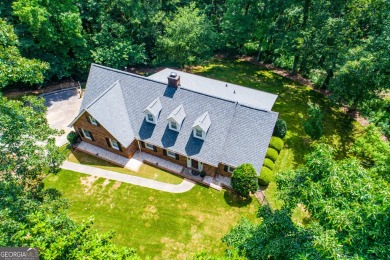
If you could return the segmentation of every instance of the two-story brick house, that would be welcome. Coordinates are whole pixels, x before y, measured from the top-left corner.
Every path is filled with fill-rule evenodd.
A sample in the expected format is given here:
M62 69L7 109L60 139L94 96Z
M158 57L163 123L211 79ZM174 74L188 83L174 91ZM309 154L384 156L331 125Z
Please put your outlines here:
M117 154L131 158L137 150L154 155L183 166L202 171L211 176L218 174L229 177L234 168L243 163L251 163L259 171L263 162L278 114L271 110L277 96L272 94L171 69L165 69L148 77L144 77L98 65L92 64L79 114L71 124L84 141Z

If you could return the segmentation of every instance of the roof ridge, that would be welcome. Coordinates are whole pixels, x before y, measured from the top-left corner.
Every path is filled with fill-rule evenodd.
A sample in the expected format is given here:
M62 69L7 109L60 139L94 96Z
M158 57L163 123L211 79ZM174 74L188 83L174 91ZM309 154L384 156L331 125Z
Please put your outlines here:
M167 84L161 81L153 79L140 75L133 73L128 72L117 69L112 68L102 65L94 63L92 63L92 67L93 66L108 70L113 71L124 74L135 77L150 81L163 84L163 85L167 85Z
M120 83L119 80L117 80L111 85L97 97L86 106L85 106L84 110L85 110L90 107L96 102L110 90L118 83L120 87ZM122 93L122 88L121 91Z

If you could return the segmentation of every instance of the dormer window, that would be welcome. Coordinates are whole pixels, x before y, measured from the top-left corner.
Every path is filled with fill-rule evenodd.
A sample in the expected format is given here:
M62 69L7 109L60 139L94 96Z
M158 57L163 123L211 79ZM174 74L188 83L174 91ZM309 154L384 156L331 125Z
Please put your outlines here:
M193 134L195 138L202 139L204 140L209 129L211 124L211 120L209 115L208 112L206 112L199 117L198 117L193 125Z
M146 121L151 122L149 123L154 123L154 119L153 115L152 115L148 113L146 115Z
M193 129L196 131L194 132L196 137L203 138L203 131L199 129Z
M161 110L162 109L162 105L160 99L158 98L152 101L152 102L144 111L146 121L150 123L156 124Z
M172 121L170 123L170 128L176 130L177 130L177 123Z
M179 105L178 107L173 110L171 114L167 117L169 129L173 130L174 131L180 131L180 129L186 115L184 109L182 105Z

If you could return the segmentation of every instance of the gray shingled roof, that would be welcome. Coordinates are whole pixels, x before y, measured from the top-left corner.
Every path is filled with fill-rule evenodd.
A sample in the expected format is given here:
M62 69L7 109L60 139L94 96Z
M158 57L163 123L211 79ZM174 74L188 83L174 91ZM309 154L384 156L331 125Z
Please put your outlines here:
M176 73L180 78L181 88L183 88L205 94L237 102L244 105L269 111L271 110L277 98L277 95L271 93L260 91L242 86L213 79L176 70L167 68L147 77L167 84L168 80L167 78L170 74L172 72Z
M209 113L206 110L206 112L196 119L192 127L196 127L196 126L201 128L204 132L207 132L211 124L211 121Z
M257 170L261 168L277 117L277 113L256 108L238 103L234 100L230 100L198 92L192 89L168 87L166 83L161 82L148 78L94 64L92 64L83 101L80 112L88 106L92 108L96 104L90 104L96 99L103 99L104 95L109 95L101 105L94 108L93 115L99 121L97 114L101 114L101 117L107 117L112 126L108 131L122 143L123 139L132 137L170 150L214 166L223 163L234 167L247 162L253 164ZM211 122L205 140L201 140L192 136L192 127L198 118L205 114L207 111ZM185 111L185 116L179 133L169 129L167 118L182 104ZM147 106L153 102L158 96L162 108L156 124L146 122L143 112ZM123 114L117 114L118 102L109 102L109 100L122 100L115 95L120 95L125 103L130 126L123 126ZM103 92L119 79L121 93L113 91ZM181 85L186 86L185 79L181 77ZM112 128L120 128L124 130L116 130Z
M181 125L186 115L185 112L183 105L179 105L178 107L174 109L170 115L169 115L167 119L172 119L177 123Z
M144 112L147 111L156 117L158 117L159 114L162 108L161 102L159 97L158 97L150 103L146 108L144 111Z

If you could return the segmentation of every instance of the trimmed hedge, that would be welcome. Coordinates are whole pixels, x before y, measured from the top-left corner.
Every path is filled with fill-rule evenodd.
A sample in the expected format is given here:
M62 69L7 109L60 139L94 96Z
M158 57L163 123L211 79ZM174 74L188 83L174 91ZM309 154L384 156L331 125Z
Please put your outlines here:
M268 148L266 155L266 158L268 158L272 160L274 162L276 161L278 157L278 153L275 149L271 148Z
M265 158L263 163L263 167L264 166L270 169L271 170L273 170L275 165L273 161L271 159L267 158Z
M283 149L284 143L282 139L278 137L274 136L272 136L271 139L269 146L272 148L273 148L279 152Z
M278 137L283 139L285 137L287 130L287 125L285 121L281 119L278 119L275 125L275 127L273 133L274 136Z
M67 139L71 145L75 144L77 141L79 137L78 133L74 132L76 131L72 131L67 135Z
M273 171L272 171L266 167L262 167L262 169L259 177L258 180L260 186L268 186L269 183L273 181L274 181L274 175Z

